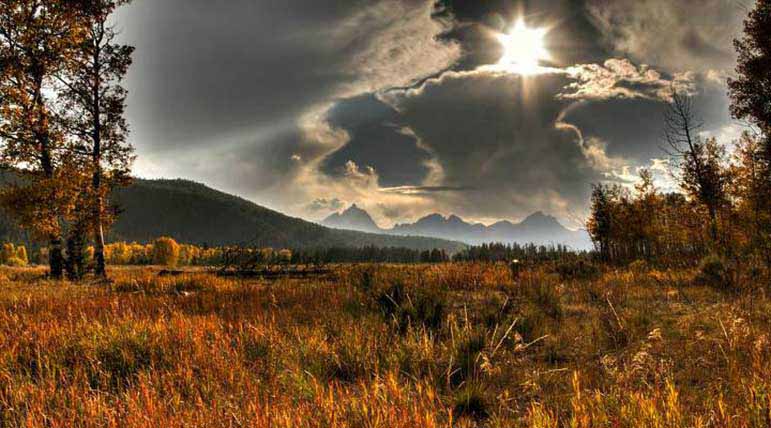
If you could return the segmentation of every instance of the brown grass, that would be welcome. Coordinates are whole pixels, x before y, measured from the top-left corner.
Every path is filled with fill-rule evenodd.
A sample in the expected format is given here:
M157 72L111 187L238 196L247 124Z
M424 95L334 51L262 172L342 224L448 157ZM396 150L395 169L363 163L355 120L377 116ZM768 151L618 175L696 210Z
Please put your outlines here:
M771 309L766 286L754 287L755 294L731 294L692 284L693 272L605 272L598 280L563 280L549 269L529 269L514 283L503 265L450 264L430 266L341 266L331 280L240 281L220 279L202 271L162 278L150 269L116 269L112 286L56 283L43 280L41 269L0 269L0 426L57 427L219 427L673 427L771 427ZM425 320L437 306L442 308L439 324ZM398 284L399 306L393 309L385 296L393 296Z

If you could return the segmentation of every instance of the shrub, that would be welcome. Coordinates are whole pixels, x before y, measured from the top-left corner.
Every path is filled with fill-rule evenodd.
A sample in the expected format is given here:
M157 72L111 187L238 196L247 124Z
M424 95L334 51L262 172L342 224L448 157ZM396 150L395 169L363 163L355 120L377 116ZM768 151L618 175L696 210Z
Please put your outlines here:
M84 251L84 255L85 261L87 264L91 264L94 260L95 252L95 248L92 246L87 246Z
M596 334L602 346L609 349L615 350L620 349L628 345L631 339L629 332L621 323L618 313L610 304L601 306L597 316Z
M49 261L49 252L47 247L41 247L37 254L37 263L43 265L47 264Z
M13 243L5 243L2 248L2 252L0 255L1 260L3 264L7 264L10 259L16 257L16 251Z
M589 280L598 278L601 272L598 266L583 260L574 261L564 262L558 265L556 270L562 280Z
M643 274L649 271L649 267L648 263L644 260L635 260L634 262L630 263L628 267L631 272L635 274Z
M12 267L22 267L27 266L27 261L14 256L10 258L5 261L5 264Z
M29 261L27 251L25 246L22 245L16 248L16 258L23 262L24 265L27 265Z
M89 375L92 386L105 390L109 386L110 390L116 391L127 387L130 382L142 371L149 370L153 364L153 360L159 360L163 352L161 348L154 345L150 340L149 335L145 332L126 331L115 337L109 337L104 343L100 343L95 350L96 358L98 362L98 371L90 372Z
M527 289L528 300L543 311L547 316L556 320L560 320L563 315L560 292L554 284L548 281L542 281Z
M711 255L706 257L700 262L695 280L697 284L709 286L717 289L728 290L733 288L733 283L730 270L727 266L723 259L716 255Z
M174 239L167 237L161 237L154 242L153 251L153 263L157 265L162 265L170 267L174 267L177 265L179 257L179 246Z
M280 264L287 264L291 263L292 258L292 254L291 250L285 249L283 249L278 252L277 256Z

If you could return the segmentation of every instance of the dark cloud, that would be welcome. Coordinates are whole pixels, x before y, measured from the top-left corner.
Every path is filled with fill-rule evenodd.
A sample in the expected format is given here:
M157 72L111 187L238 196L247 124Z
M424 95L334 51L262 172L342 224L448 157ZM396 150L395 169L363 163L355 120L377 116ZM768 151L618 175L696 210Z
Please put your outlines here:
M728 103L724 79L721 75L691 73L686 75L670 76L644 66L638 67L627 60L608 60L604 66L596 65L577 67L576 76L578 81L568 86L561 96L578 101L564 111L563 121L577 127L586 139L596 139L602 142L609 157L621 158L633 165L647 164L653 158L666 157L663 141L664 116L672 89L693 95L695 114L704 125L702 131L714 134L731 123L728 113Z
M400 94L391 94L385 97L403 114L405 121L435 157L442 168L442 186L477 189L473 191L435 196L456 207L455 212L472 217L489 216L516 217L540 210L566 215L570 209L583 206L589 193L591 181L600 179L601 173L594 169L589 154L582 148L576 131L558 126L558 120L568 101L557 99L556 94L570 81L564 74L551 74L526 78L511 74L479 72L447 73L440 79L430 81L420 88Z
M328 114L328 121L331 126L344 130L350 136L347 144L329 156L322 165L322 171L329 175L343 175L347 161L353 161L357 164L371 166L379 173L379 185L386 187L417 185L424 181L429 172L426 162L430 160L430 154L419 146L415 137L404 130L404 125L397 111L370 94L339 102Z
M636 162L645 162L652 158L661 157L666 154L661 150L662 122L666 106L659 100L614 98L613 99L592 101L578 104L567 112L564 121L578 127L582 132L585 138L597 138L607 144L606 153L610 156L632 159ZM623 122L623 126L618 125Z

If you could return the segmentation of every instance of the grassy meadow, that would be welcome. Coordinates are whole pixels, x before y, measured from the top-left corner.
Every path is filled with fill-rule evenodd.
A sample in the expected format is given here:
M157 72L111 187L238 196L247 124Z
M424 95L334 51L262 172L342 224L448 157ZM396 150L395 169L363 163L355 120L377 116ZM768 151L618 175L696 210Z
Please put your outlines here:
M516 279L505 264L455 264L425 265L339 265L329 277L297 280L224 279L199 269L175 276L159 276L156 267L113 268L110 284L74 284L46 280L40 268L3 268L0 272L0 426L5 427L435 427L770 427L771 423L771 306L768 284L760 279L738 294L702 284L691 271L655 271L640 265L628 270L562 274L549 265L526 267Z

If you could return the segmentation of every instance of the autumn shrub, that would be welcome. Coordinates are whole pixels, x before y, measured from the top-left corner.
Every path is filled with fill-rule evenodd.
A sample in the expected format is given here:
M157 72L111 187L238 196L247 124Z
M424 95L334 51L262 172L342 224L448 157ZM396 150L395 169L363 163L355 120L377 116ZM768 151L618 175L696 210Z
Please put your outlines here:
M98 370L90 370L91 385L103 385L102 388L108 387L112 390L124 389L140 372L150 369L154 364L158 370L162 368L161 362L163 353L163 348L152 342L148 332L144 331L123 331L107 338L97 345L94 351L95 357L98 362Z
M704 285L721 290L728 290L732 289L734 285L730 269L724 260L720 257L716 255L711 255L702 259L698 267L697 273L695 278L695 282L700 285Z
M23 265L27 265L29 261L28 258L28 254L25 246L21 245L17 247L16 252L16 258L20 260L23 264Z
M374 288L376 272L374 268L368 266L366 267L357 269L353 272L351 274L355 282L355 286L365 292L370 292Z
M174 239L167 237L161 237L154 242L153 249L153 255L152 259L154 264L171 267L175 267L178 262L180 249L178 244Z
M583 260L573 260L561 262L557 265L556 270L562 280L590 280L598 278L600 276L601 272L600 268L596 265L590 262Z
M648 272L650 268L648 263L644 260L636 260L630 263L628 267L629 271L633 273L638 275L643 274Z
M601 302L597 315L595 335L596 334L600 346L605 349L617 350L628 345L631 339L629 331L624 324L618 312L610 301Z
M5 261L5 264L12 267L22 267L27 266L27 261L18 257L15 256L10 258Z
M279 250L276 256L279 263L283 264L287 264L291 263L292 258L292 254L291 250L285 249Z
M563 311L561 299L561 292L558 285L552 280L550 276L541 274L528 277L520 286L525 298L528 302L541 310L546 315L554 320L558 320L562 318Z
M6 243L2 245L2 250L0 253L0 260L4 264L8 264L9 260L16 257L16 251L15 247L13 243Z
M16 246L12 243L5 243L2 247L2 251L0 251L0 263L13 267L23 267L28 265L28 258L26 248L24 245Z

